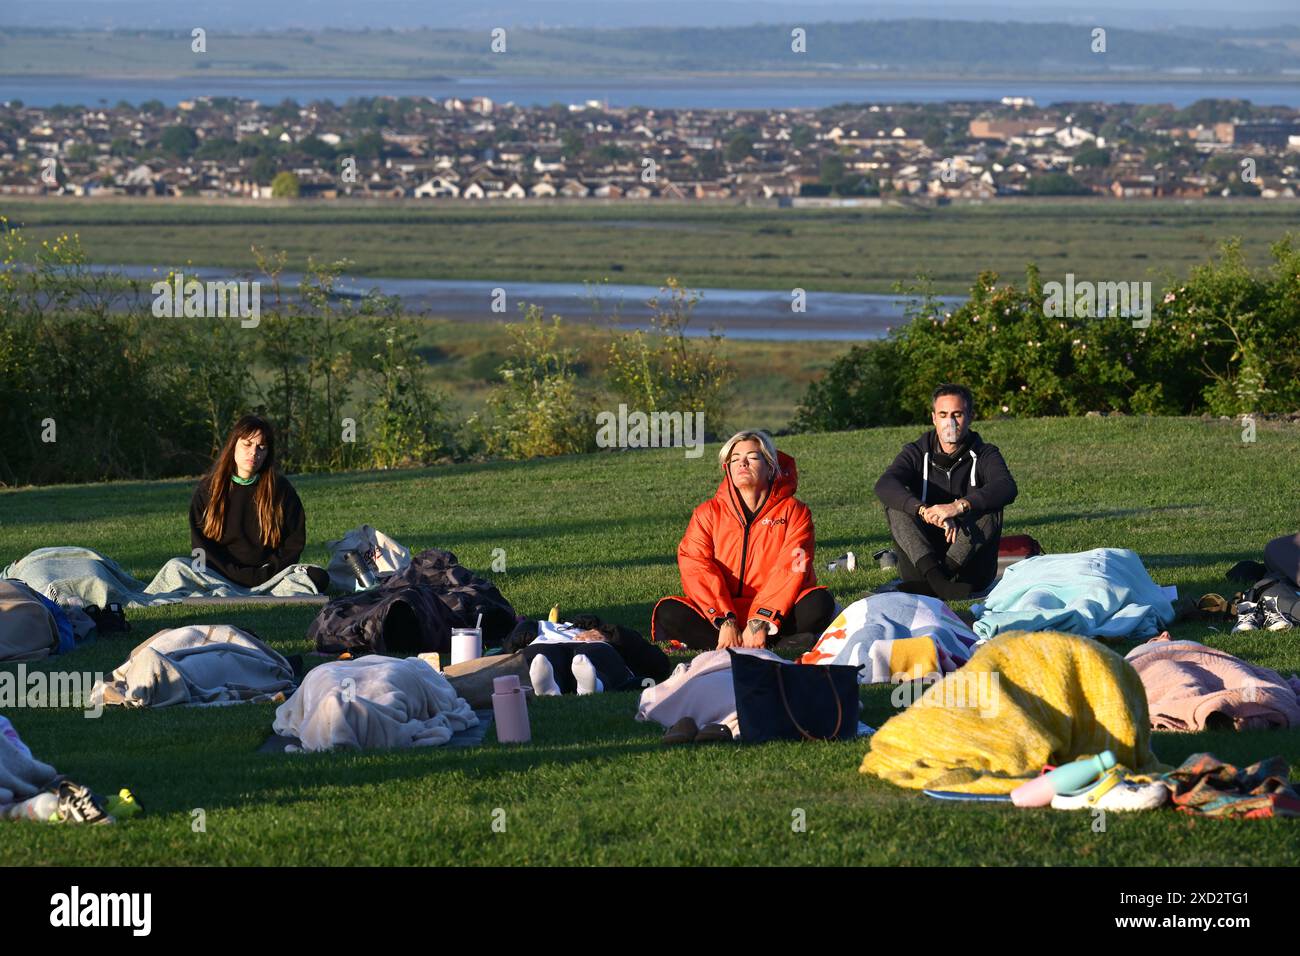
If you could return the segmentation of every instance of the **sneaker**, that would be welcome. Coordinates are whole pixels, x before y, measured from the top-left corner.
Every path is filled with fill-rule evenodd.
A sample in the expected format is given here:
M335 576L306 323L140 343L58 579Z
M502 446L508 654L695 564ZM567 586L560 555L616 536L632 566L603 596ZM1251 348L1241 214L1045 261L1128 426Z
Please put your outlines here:
M105 811L101 799L87 788L66 779L59 782L56 792L58 799L57 817L60 822L92 824L113 823L115 819Z
M1263 616L1258 606L1254 602L1242 601L1237 603L1237 622L1232 629L1232 633L1245 632L1259 630L1263 622Z
M1275 596L1263 596L1259 603L1259 611L1262 615L1262 624L1265 630L1272 631L1277 631L1289 629L1293 626L1292 621L1284 614L1278 610Z
M84 609L87 614L95 623L97 632L101 637L115 633L126 633L130 631L130 625L119 603L114 602L101 609L95 605L88 605Z
M1124 812L1152 809L1163 805L1169 799L1169 790L1162 782L1143 783L1126 779L1122 771L1114 767L1093 783L1073 792L1052 796L1051 807L1061 810L1095 809Z

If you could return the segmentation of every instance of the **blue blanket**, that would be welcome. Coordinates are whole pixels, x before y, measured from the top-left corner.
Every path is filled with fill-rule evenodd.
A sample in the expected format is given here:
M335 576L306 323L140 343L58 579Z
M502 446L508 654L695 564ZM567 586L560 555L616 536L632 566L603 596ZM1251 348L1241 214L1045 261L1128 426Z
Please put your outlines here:
M104 607L113 602L132 607L151 606L175 603L191 596L223 597L261 595L315 595L317 591L303 565L291 565L263 584L250 589L229 581L212 571L195 569L184 557L168 560L147 586L132 576L113 560L92 549L68 546L39 548L7 567L2 576L22 581L43 596L60 604L80 602Z
M1137 554L1127 549L1102 548L1080 553L1032 556L1009 567L984 604L971 608L979 617L973 629L984 640L1007 631L1058 631L1086 636L1150 638L1173 622L1174 612L1169 596L1150 577Z

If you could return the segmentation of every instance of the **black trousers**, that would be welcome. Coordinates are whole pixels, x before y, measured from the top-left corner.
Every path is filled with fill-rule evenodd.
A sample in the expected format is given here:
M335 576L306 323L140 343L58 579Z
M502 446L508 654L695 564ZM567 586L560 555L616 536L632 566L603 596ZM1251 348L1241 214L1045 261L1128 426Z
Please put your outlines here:
M583 647L604 647L612 649L620 660L624 670L630 671L636 684L647 678L659 683L666 681L673 667L663 649L647 641L638 631L618 625L609 625L592 615L576 615L571 623L583 629L597 629L604 635L607 643L603 646L598 642L575 642L579 654ZM538 621L533 619L521 619L505 642L504 649L508 652L530 648L538 633ZM606 676L607 671L612 677L621 673L604 652L596 651L601 659L588 653L607 691L615 688ZM551 657L548 651L548 656L559 677L560 672L569 673L571 658ZM606 668L602 663L605 659L611 662ZM529 655L527 661L531 664L533 655ZM565 682L559 681L563 690Z
M718 629L689 603L676 599L664 599L656 605L652 618L652 633L657 641L676 640L693 649L712 650L717 648ZM835 601L825 587L815 587L796 602L790 614L786 616L777 634L768 638L769 646L792 634L811 634L820 636L835 617ZM748 622L738 621L737 626L743 631Z
M1300 533L1295 535L1283 536L1273 539L1265 547L1264 552L1265 566L1281 580L1300 587Z
M997 576L998 552L1002 526L1002 512L991 512L976 519L958 518L957 540L950 546L945 540L943 529L929 524L914 514L910 515L892 508L886 508L886 515L898 560L898 573L905 582L923 581L925 576L920 568L934 562L943 563L956 579L977 591L989 585Z
M524 648L524 656L530 666L536 656L544 656L551 665L562 694L576 694L577 688L576 681L572 673L572 662L574 655L588 656L606 692L637 688L639 684L637 677L629 668L617 650L606 641L572 641L564 643L533 643Z

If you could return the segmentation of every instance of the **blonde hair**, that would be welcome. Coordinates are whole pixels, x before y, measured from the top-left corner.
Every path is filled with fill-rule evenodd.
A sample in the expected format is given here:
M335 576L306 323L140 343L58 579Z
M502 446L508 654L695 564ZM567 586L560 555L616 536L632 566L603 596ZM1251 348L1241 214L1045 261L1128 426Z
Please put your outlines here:
M766 432L759 430L738 431L726 441L719 452L718 458L721 471L726 474L728 470L728 461L735 446L743 441L756 441L760 447L760 452L769 466L773 479L779 472L776 450L772 439Z

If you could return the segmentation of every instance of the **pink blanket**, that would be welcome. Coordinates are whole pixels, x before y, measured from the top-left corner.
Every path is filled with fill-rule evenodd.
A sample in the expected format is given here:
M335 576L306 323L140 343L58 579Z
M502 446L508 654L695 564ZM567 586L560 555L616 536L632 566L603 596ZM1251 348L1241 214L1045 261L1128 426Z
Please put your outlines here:
M1190 732L1217 728L1241 730L1300 727L1300 678L1283 679L1277 672L1245 662L1226 652L1192 641L1169 641L1167 633L1130 651L1126 658L1139 675L1145 687L1152 729Z

